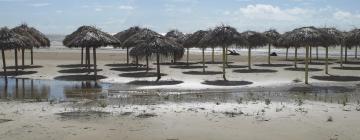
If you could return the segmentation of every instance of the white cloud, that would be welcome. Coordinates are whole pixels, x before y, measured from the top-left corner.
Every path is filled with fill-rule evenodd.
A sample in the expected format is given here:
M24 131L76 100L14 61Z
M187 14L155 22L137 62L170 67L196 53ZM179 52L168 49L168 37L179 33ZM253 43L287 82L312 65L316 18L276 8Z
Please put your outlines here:
M338 20L342 20L346 19L344 20L355 19L360 19L360 14L356 15L358 14L354 14L346 11L337 10L339 11L336 11L333 15L334 18Z
M279 8L281 7L271 5L261 4L258 4L254 5L249 5L245 7L240 8L240 10L234 13L236 14L240 14L246 17L246 18L253 19L271 20L284 21L293 21L299 18L297 17L300 15L302 15L308 13L308 10L300 8L284 9Z
M65 11L61 10L56 10L55 12L59 14L61 14Z
M104 10L101 8L96 8L94 9L96 12L100 12Z
M119 9L124 10L133 10L135 8L133 6L127 5L122 5L118 7Z
M51 4L49 3L32 3L34 4L30 4L30 6L37 7L43 7L48 6Z

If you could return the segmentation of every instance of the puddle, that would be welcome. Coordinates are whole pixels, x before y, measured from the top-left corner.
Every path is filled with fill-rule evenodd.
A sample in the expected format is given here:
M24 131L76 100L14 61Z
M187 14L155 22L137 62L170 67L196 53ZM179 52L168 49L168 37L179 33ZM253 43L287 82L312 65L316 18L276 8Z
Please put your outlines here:
M52 80L37 80L20 78L9 78L6 86L3 78L0 78L0 99L11 99L15 100L20 99L33 99L36 101L61 100L74 99L72 98L91 99L106 98L107 94L107 91L112 84L98 83L93 81L79 82L66 81Z

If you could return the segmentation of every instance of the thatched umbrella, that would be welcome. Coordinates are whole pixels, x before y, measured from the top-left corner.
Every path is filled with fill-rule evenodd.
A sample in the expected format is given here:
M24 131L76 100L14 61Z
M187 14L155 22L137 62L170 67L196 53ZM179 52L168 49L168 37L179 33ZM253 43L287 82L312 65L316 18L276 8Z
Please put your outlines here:
M355 58L357 58L357 49L360 44L360 29L354 29L352 30L346 34L345 41L345 62L347 62L347 48L348 48L352 49L351 48L355 47Z
M7 76L5 54L4 50L14 49L16 53L16 49L17 49L31 45L31 44L28 43L32 41L28 38L24 36L16 34L16 33L10 30L6 27L4 27L0 29L0 47L2 52L3 66L4 73L5 77L5 81L7 84ZM16 63L17 65L17 62ZM17 66L16 67L17 69Z
M63 41L63 44L66 46L65 44L69 44L70 42L71 41L76 37L77 33L81 32L81 30L85 30L82 28L87 28L87 26L83 26L79 28L78 27L77 31L74 32L66 36ZM81 65L85 64L84 63L84 47L81 47ZM86 51L85 60L86 66L88 66L89 58L90 60L88 53L88 48Z
M205 56L204 52L205 48L205 45L200 44L200 42L208 32L209 31L200 30L198 31L197 31L190 35L185 41L183 45L186 49L187 47L187 63L188 65L189 52L188 52L190 47L198 47L202 49L202 56L203 68L203 72L205 72Z
M320 28L320 30L322 30L328 34L330 35L328 36L332 38L330 39L326 42L325 43L327 44L322 44L323 48L324 46L326 50L326 59L325 70L325 74L328 74L328 50L329 46L334 46L334 47L338 45L341 45L344 37L343 32L340 31L335 28Z
M200 44L207 45L205 46L217 47L221 46L223 49L222 56L223 54L223 77L224 81L227 81L226 76L226 70L225 72L226 64L226 48L232 45L242 45L246 42L237 31L236 29L230 26L221 25L210 31L204 37L200 42Z
M250 71L251 67L251 49L257 48L258 47L265 46L268 42L268 38L263 34L257 32L251 31L247 31L242 33L241 32L241 36L247 41L248 53L248 68Z
M280 32L279 34L276 30L272 29L268 31L266 31L263 33L268 39L268 64L271 64L271 46L275 46L277 41L280 37Z
M14 32L20 35L25 36L30 39L31 39L31 42L28 42L32 45L25 47L31 50L31 66L33 63L33 48L45 47L49 47L50 46L50 42L48 38L40 32L34 28L29 27L25 24L20 25L12 29ZM22 51L22 65L24 69L24 53L25 49L23 46Z
M171 30L165 34L165 38L166 37L182 45L184 43L185 39L185 34L184 34L178 30L176 29L172 29L174 30ZM173 62L176 63L176 61L182 58L184 54L184 49L180 49L183 47L179 47L179 49L178 47L174 53L174 58Z
M144 29L137 26L133 26L135 27L130 27L130 28L120 32L114 35L114 37L118 39L121 43L125 42L127 39L136 34L142 31ZM127 58L126 63L129 64L129 52L130 46L118 45L114 47L122 47L123 49L126 48L127 52Z
M148 57L154 54L156 55L157 67L157 80L155 81L159 81L161 79L160 66L160 56L169 56L173 55L176 50L179 46L179 44L170 39L167 38L153 31L148 29L144 29L143 31L136 34L132 36L125 41L123 45L128 46L130 46L135 47L131 50L130 55L135 55L141 58L146 57Z
M114 37L109 34L105 33L94 27L90 26L82 26L76 31L72 34L75 34L74 38L66 44L63 44L66 46L70 48L77 47L84 47L88 50L93 47L94 74L95 78L95 81L97 77L96 52L96 48L104 46L115 45L117 45L121 43ZM88 67L89 73L90 71L90 63L89 58ZM87 51L87 55L89 56L90 51Z
M305 47L306 47L305 69L305 84L308 84L308 65L309 51L309 47L318 46L322 46L323 44L327 44L327 42L331 39L330 35L325 32L321 30L311 26L312 27L304 27L295 29L290 33L289 38L290 44L296 44L296 46Z

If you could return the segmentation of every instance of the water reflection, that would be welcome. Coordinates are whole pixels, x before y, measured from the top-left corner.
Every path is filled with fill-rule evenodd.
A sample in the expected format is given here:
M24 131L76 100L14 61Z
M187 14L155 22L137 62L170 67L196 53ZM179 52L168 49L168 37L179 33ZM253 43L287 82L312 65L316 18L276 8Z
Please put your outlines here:
M106 96L106 92L109 85L107 84L100 84L93 81L79 82L74 82L51 80L38 80L19 78L9 78L7 84L5 84L4 80L0 79L0 99L34 99L37 101L51 100L53 99L64 100L72 98L81 98L94 99Z

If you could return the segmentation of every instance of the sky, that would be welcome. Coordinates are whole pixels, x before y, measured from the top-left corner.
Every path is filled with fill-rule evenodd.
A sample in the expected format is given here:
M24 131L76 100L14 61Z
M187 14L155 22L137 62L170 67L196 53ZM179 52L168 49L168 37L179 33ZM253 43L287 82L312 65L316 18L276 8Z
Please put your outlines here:
M205 30L223 24L233 26L240 32L250 30L261 32L270 29L276 29L280 32L284 32L296 28L305 26L328 27L334 27L344 30L348 30L360 27L360 12L359 10L360 0L0 0L0 27L6 26L10 28L24 23L37 28L41 31L47 34L68 34L72 32L82 25L88 25L95 26L109 33L115 34L132 26L138 26L150 28L160 33L164 33L172 29L177 29L186 33L190 33L200 29Z

